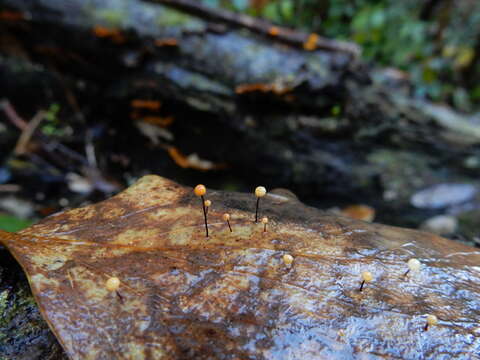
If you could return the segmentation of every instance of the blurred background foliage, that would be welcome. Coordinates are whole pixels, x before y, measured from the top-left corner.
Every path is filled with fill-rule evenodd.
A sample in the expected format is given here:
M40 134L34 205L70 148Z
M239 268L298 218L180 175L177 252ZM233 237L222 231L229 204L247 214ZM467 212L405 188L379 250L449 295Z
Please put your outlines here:
M206 5L223 8L265 18L280 25L298 28L332 38L354 41L362 46L364 59L389 67L394 67L405 72L403 76L413 84L412 90L416 96L448 104L463 112L480 112L480 82L476 81L480 74L480 0L283 0L202 0Z
M13 232L21 230L29 226L33 223L33 221L28 219L24 219L19 217L0 213L0 229Z

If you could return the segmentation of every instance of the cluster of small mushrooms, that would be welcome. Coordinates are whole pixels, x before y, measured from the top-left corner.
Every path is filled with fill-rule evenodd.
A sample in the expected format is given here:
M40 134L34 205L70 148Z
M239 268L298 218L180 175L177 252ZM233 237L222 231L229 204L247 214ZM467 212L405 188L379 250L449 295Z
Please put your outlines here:
M199 183L194 189L194 193L196 196L201 198L203 210L204 218L205 225L206 237L209 237L208 223L207 218L209 208L212 204L210 200L205 200L204 196L207 191L205 186ZM265 196L267 192L266 188L262 186L258 186L255 190L254 193L257 199L256 205L255 216L255 222L258 223L258 214L260 199ZM225 213L222 217L227 224L229 228L230 232L233 232L230 222L231 214ZM264 226L264 232L268 231L267 230L268 218L263 216L260 221Z
M205 199L204 197L207 191L206 187L200 183L194 189L194 193L196 196L201 198L204 218L206 237L209 237L208 222L207 217L208 211L212 204L211 200ZM120 301L124 301L119 292L119 290L121 283L119 277L110 277L105 284L106 289L110 292L115 292L117 295ZM267 192L266 188L262 186L255 187L254 193L257 199L256 203L255 218L255 223L258 223L258 218L260 199L265 196ZM408 269L404 274L404 278L411 272L418 272L421 267L421 263L418 259L412 258L407 263ZM365 285L373 280L373 276L371 272L367 271L361 272L361 281L359 291L361 293ZM434 326L438 323L438 319L435 315L427 314L424 330L427 331L430 326ZM285 254L282 258L285 265L289 267L293 265L294 259L293 255ZM229 213L224 213L222 217L231 232L233 231L230 221L231 217ZM268 217L263 217L259 221L264 225L263 232L267 231Z

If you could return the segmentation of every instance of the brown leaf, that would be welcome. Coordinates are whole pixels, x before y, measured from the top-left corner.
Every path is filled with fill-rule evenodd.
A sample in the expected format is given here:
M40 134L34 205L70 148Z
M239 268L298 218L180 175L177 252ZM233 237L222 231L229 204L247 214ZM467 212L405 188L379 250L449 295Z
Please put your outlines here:
M205 238L201 200L190 189L156 176L147 176L122 193L101 203L56 214L17 234L1 232L0 237L27 272L33 291L45 318L72 359L248 359L344 359L368 356L399 358L471 357L480 352L480 271L480 253L472 248L427 233L366 223L322 213L280 193L263 197L260 203L260 215L269 217L268 230L264 234L262 223L253 223L254 195L208 191L212 204L208 214L211 237ZM404 276L407 269L406 260L416 257L424 264L421 271ZM117 295L106 290L105 283L111 277L118 277L121 282ZM426 313L433 314L440 320L425 333ZM372 273L373 278L359 293L362 271ZM230 213L231 233L221 216L226 212Z

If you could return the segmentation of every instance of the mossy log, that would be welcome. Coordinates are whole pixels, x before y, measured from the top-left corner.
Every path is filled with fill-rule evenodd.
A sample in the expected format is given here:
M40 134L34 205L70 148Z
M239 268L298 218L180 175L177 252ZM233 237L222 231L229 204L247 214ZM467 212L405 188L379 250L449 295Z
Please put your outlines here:
M131 148L117 148L132 157L132 168L145 166L145 152L137 156L129 149L144 147L147 140L141 137L134 124L149 122L158 128L154 148L149 148L148 169L194 183L189 173L180 175L164 170L172 162L170 148L186 155L196 153L202 158L228 166L230 173L250 184L266 179L273 186L288 187L303 197L350 202L369 202L383 214L402 213L399 224L416 225L408 219L410 195L422 188L439 182L473 182L478 167L480 134L477 126L468 118L436 105L410 97L407 86L400 89L379 80L379 71L366 66L345 43L301 48L301 43L284 39L304 39L291 30L277 28L276 32L268 31L267 23L243 29L232 14L224 22L220 15L201 18L201 12L191 11L192 1L156 1L178 6L182 11L149 2L112 0L91 2L50 0L20 2L3 0L8 9L0 20L3 42L2 72L5 85L2 93L27 114L56 102L64 105L63 119L87 119L90 123L103 121L122 130L114 141L119 144L127 140ZM157 109L138 109L135 100L156 101ZM388 214L379 220L389 221Z
M34 359L59 360L68 359L55 337L42 317L32 295L25 275L19 265L5 248L0 248L0 360L29 360Z

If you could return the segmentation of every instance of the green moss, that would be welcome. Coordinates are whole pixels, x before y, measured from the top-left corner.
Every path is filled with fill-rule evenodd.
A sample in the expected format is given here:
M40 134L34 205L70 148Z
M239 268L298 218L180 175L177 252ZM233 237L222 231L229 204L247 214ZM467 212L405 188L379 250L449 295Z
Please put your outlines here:
M467 238L471 239L480 237L480 225L478 220L480 215L480 210L474 210L465 212L458 216L459 224L459 232Z
M99 10L96 14L97 18L101 21L112 27L120 27L126 17L125 13L122 11L115 9L102 9L104 10Z
M203 22L197 19L173 9L165 8L159 13L156 19L156 23L162 27L185 27L191 30L201 30L205 27Z
M188 16L184 14L174 10L166 10L161 12L157 18L157 21L158 25L167 27L172 26L179 26L183 25L188 22L189 18Z
M5 327L6 323L8 323L4 315L7 309L8 305L8 301L9 291L5 290L0 293L0 314L2 314L2 316L0 319L0 328ZM5 334L2 332L0 332L0 340L5 337Z
M384 195L386 200L396 200L400 202L409 202L409 199L413 192L428 184L428 181L435 179L435 175L432 169L432 159L427 156L420 156L416 152L402 151L394 151L382 149L370 153L367 159L369 164L364 170L369 176L361 178L375 179L372 175L376 175L380 176L382 185L386 192Z
M0 312L1 316L0 323L0 330L10 328L14 322L21 325L15 327L15 332L8 332L13 335L15 339L23 339L29 336L45 329L46 325L39 315L37 316L31 314L36 314L34 310L37 306L33 297L26 285L22 285L17 292L13 293L7 290L0 293ZM8 337L7 332L5 331L0 331L0 341ZM16 319L25 319L22 321L14 320ZM28 317L28 321L24 320Z
M339 116L341 114L342 110L341 105L336 105L331 108L331 114L334 116Z

